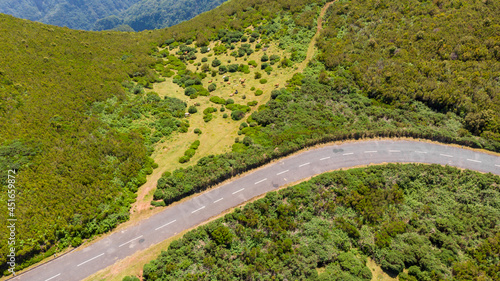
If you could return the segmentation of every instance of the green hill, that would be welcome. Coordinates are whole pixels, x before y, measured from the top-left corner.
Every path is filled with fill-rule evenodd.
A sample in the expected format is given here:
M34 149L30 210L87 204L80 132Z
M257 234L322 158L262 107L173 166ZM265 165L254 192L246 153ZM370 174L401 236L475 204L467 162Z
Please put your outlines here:
M174 143L183 149L177 168L163 174L154 193L153 204L163 206L202 190L232 176L309 146L334 140L356 139L364 137L416 137L500 151L498 97L500 87L499 38L495 32L499 26L499 3L491 1L425 1L407 0L398 2L357 0L336 2L326 12L323 31L318 36L316 57L313 40L318 16L326 1L262 0L232 0L194 18L167 29L135 33L75 31L0 15L0 58L0 163L4 182L8 169L16 169L18 238L21 243L17 253L21 268L70 245L77 246L85 239L110 230L129 217L129 209L136 192L156 166L151 158L153 150ZM225 136L230 149L204 150L205 142L189 147L204 137ZM0 200L6 200L8 186L2 186ZM8 212L4 204L0 217L4 221ZM185 118L186 110L193 114L191 119ZM199 159L194 166L190 158ZM0 240L8 234L2 230ZM241 92L235 95L235 84Z

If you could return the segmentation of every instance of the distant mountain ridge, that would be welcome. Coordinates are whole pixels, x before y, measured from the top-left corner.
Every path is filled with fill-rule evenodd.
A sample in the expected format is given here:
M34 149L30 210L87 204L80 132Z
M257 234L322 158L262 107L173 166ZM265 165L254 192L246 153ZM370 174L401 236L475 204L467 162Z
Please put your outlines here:
M65 26L72 29L95 30L101 30L114 29L126 31L164 28L192 18L201 13L213 9L227 0L113 0L5 0L0 2L0 12L29 20L60 26Z

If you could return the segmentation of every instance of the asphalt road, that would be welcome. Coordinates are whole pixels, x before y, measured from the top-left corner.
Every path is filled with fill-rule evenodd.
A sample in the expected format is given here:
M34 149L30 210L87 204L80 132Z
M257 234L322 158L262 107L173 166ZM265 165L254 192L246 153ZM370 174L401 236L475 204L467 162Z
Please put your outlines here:
M387 163L431 163L447 165L500 175L500 157L489 154L456 147L424 142L411 141L371 140L373 141L352 142L309 150L273 163L226 184L170 208L141 222L137 225L111 235L89 246L70 253L46 264L11 279L27 281L66 281L81 280L138 251L145 249L166 239L186 229L193 227L230 208L238 205L254 197L276 189L283 185L332 170L370 164Z

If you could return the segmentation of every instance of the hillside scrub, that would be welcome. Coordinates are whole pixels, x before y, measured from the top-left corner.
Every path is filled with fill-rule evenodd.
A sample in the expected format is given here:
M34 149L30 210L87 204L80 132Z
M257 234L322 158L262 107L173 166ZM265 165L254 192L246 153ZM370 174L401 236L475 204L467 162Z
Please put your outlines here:
M408 164L391 164L322 174L306 182L275 192L235 210L222 218L192 230L171 244L158 258L145 265L143 271L145 280L170 280L174 279L219 280L372 280L372 274L366 265L366 258L370 257L388 273L402 280L472 280L473 276L481 276L486 280L496 280L500 277L498 269L500 237L500 177L436 165ZM318 274L317 268L325 268Z
M348 3L339 2L331 5L327 13L326 22L317 45L321 51L319 58L325 65L328 71L325 82L338 87L350 86L359 88L365 94L387 104L408 104L419 100L437 112L452 112L464 119L465 134L469 133L496 141L500 140L500 102L497 98L500 94L500 38L498 32L500 25L500 1L429 1L407 0L394 2L390 1L367 1L355 0Z

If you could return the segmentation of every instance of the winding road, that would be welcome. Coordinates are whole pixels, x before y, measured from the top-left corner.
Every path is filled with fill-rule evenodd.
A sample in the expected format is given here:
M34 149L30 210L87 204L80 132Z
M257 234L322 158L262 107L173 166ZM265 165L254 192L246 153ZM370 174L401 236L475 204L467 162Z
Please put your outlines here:
M228 209L245 202L252 198L277 189L281 186L329 171L363 165L386 163L421 163L446 165L500 175L500 157L489 153L440 144L407 140L372 140L366 141L342 143L309 150L272 163L247 174L240 178L220 186L167 209L123 231L117 232L85 248L73 252L9 280L38 281L66 281L81 280L138 251L145 249L166 239L184 230L195 226Z

